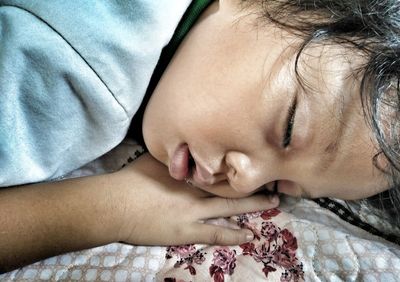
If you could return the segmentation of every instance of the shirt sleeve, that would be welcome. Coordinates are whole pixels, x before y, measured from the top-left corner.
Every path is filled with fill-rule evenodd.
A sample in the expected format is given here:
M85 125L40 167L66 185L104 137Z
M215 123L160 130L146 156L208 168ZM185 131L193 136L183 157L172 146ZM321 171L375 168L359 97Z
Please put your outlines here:
M129 119L124 108L115 98L101 79L80 54L56 31L52 27L35 15L26 10L13 6L0 6L0 176L0 186L8 186L34 182L55 178L79 167L111 149L121 141L129 124Z
M29 183L58 178L106 153L121 142L125 136L133 116L139 107L146 92L147 87L162 50L169 41L190 0L132 0L128 1L112 0L103 1L93 0L68 1L62 0L40 1L34 0L0 0L0 187Z

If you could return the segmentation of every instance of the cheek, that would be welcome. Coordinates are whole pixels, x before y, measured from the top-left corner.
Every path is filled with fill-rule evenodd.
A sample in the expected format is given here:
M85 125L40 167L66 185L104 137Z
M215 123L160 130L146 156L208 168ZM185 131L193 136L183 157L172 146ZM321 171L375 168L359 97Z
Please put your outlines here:
M178 103L175 112L175 123L179 126L181 130L187 131L189 133L209 138L211 138L215 135L220 135L226 132L226 129L229 128L231 121L227 107L225 107L223 103L219 103L215 101L215 97L210 97L206 95L197 94L199 95L192 95ZM196 92L201 94L201 91Z

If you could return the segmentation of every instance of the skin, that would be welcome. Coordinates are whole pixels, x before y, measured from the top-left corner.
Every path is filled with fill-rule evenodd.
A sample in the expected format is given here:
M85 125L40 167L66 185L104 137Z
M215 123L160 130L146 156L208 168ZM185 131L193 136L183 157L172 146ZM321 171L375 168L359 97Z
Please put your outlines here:
M197 187L214 194L226 197L243 197L261 189L272 189L274 181L278 181L278 192L294 196L313 197L332 197L350 200L364 198L388 189L384 175L371 163L377 147L370 129L364 119L358 89L359 82L356 71L362 62L361 56L346 47L330 44L309 46L300 59L299 70L309 87L301 88L294 74L294 61L301 39L268 23L261 23L257 14L251 11L238 9L236 1L215 1L183 42L159 83L146 109L143 124L144 139L152 156L170 168L176 147L187 143L191 153L204 172L202 178L189 176L187 180ZM291 143L286 148L282 145L288 118L288 110L295 97L297 102Z

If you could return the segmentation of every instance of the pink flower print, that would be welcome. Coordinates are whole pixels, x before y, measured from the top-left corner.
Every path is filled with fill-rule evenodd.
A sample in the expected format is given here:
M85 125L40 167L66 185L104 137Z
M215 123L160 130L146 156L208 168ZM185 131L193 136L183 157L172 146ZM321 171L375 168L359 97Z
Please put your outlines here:
M297 260L296 251L298 247L296 237L287 229L283 229L283 230L272 222L268 221L263 221L260 228L259 233L262 238L258 240L240 245L243 255L249 255L257 262L263 264L262 273L268 278L269 273L281 270L285 271L281 273L281 281L300 281L304 279L303 264ZM263 215L265 217L275 216L281 212L278 210L269 210ZM247 225L251 223L243 223Z
M251 219L255 219L260 217L263 212L261 211L257 211L259 212L253 212L241 214L237 216L237 225L243 228L244 226L245 228L245 224L248 224Z
M186 258L192 255L196 252L196 249L194 245L184 245L180 246L171 246L167 248L167 255L175 254L176 255L180 258Z
M253 219L258 218L265 212L261 211L256 211L258 212L254 212L246 213L246 215L248 219Z
M273 255L273 261L275 264L280 266L286 269L292 267L295 263L296 258L294 253L289 252L280 246L278 246L272 255Z
M219 247L214 251L213 256L213 263L210 267L209 270L211 277L213 277L215 282L220 282L224 281L224 274L232 275L236 266L236 252L235 250L231 250L227 247Z
M256 248L255 249L252 255L254 260L257 262L270 263L272 260L273 262L273 253L270 248L271 246L271 245L264 243Z
M232 275L234 271L236 259L236 252L235 250L231 250L227 247L219 247L221 248L217 248L214 252L213 264L221 268L224 274L227 274Z
M239 215L237 219L237 225L242 228L246 228L252 231L254 235L254 239L259 240L260 240L261 236L260 232L257 227L257 224L255 223L250 223L249 220L249 214L241 214L243 215ZM251 213L251 216L258 216L262 213L260 212L254 212L256 213Z
M175 268L179 268L183 265L186 265L185 270L188 269L191 275L196 275L196 270L194 266L195 264L200 265L205 261L204 253L196 249L194 245L185 245L181 246L171 246L167 248L166 259L170 259L175 256L178 259L174 265Z
M274 224L275 223L269 222L263 222L262 225L261 231L261 235L267 239L269 241L275 240L279 234L280 230L281 229Z
M237 216L237 225L242 228L246 225L245 224L249 223L249 219L247 215L248 214L241 214Z
M286 269L285 272L282 273L280 280L282 282L289 282L293 281L295 282L302 281L304 280L304 276L303 265L304 264L300 263L289 269Z
M254 235L254 239L259 240L261 239L261 234L255 223L245 223L242 227L242 228L246 228L250 230Z

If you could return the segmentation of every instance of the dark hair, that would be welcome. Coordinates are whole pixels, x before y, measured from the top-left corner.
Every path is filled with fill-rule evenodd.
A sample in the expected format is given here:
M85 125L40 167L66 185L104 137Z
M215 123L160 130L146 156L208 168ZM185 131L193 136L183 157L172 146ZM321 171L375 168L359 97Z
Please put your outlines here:
M257 5L258 11L262 11L261 17L302 37L304 40L297 54L295 67L297 78L301 83L302 80L297 68L300 56L305 48L311 43L333 42L346 45L363 55L365 62L360 69L361 78L360 93L365 118L374 132L379 147L378 152L373 159L374 165L386 174L391 188L385 192L364 200L370 205L384 212L393 223L400 226L400 69L400 0L242 0L245 9ZM386 165L379 165L378 158L383 158Z

